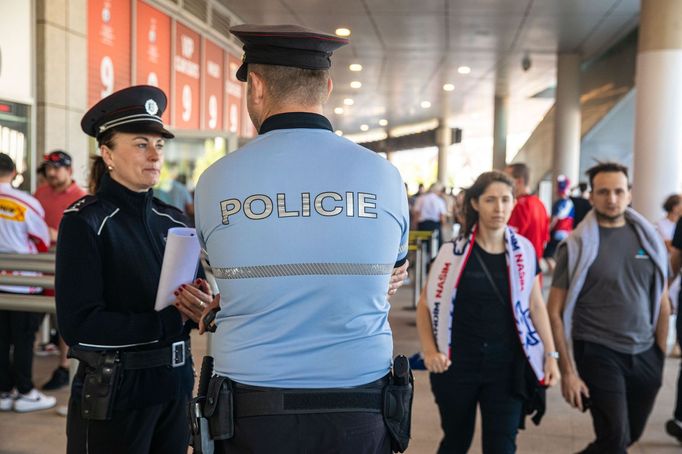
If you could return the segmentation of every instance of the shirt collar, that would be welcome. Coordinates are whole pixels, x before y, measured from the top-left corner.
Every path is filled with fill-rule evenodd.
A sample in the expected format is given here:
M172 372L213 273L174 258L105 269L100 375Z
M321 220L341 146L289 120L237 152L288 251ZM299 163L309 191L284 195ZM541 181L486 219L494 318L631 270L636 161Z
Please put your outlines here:
M326 117L315 113L303 112L288 112L271 116L266 119L261 126L258 134L264 134L273 130L282 129L293 129L297 128L316 129L325 129L333 132L332 125Z

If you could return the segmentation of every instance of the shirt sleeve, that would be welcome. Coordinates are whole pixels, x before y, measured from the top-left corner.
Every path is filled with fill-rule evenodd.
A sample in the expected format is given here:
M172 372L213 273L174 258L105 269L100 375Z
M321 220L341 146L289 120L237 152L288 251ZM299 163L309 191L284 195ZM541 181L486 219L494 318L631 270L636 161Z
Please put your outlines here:
M55 289L58 322L62 336L69 345L86 344L110 347L134 344L148 343L177 336L182 332L181 315L172 305L160 312L152 311L133 313L108 310L104 297L103 265L96 234L84 220L77 216L65 216L61 223L56 256Z
M50 238L49 229L44 219L44 215L41 207L39 212L37 209L28 209L26 212L26 223L29 239L35 243L36 247L39 252L44 252L48 251L51 242Z
M672 246L678 249L682 250L682 218L679 219L677 223L674 232L672 240Z
M568 289L569 285L568 264L568 253L565 245L560 245L555 255L556 264L551 285L554 287L562 289Z

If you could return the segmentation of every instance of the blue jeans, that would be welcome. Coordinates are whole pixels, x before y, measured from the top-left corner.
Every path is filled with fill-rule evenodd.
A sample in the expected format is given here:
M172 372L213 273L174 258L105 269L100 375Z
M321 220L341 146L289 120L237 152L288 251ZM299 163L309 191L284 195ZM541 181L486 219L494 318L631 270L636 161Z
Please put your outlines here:
M475 427L477 406L480 406L482 421L482 446L484 454L507 454L516 452L516 437L523 410L523 401L512 393L514 361L518 360L516 355L503 353L501 358L499 352L485 344L472 356L470 351L460 361L455 360L448 370L441 374L430 374L432 391L439 409L444 436L438 450L438 454L453 453L467 453L472 442Z

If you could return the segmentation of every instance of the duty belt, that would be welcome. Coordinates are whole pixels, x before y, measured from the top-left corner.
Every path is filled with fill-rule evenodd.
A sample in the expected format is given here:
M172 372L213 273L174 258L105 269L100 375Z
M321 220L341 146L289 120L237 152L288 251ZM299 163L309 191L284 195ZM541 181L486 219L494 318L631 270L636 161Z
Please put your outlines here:
M152 368L157 367L169 366L173 368L183 366L188 358L191 354L190 344L189 340L173 342L172 344L158 349L138 351L119 351L119 358L124 370L135 370ZM103 355L110 351L94 351L71 348L71 356L83 361L94 367L99 361Z
M233 382L234 392L234 417L244 417L274 415L324 413L359 412L382 413L383 399L382 395L384 387L388 381L386 377L369 384L350 388L296 389L267 388L244 385Z

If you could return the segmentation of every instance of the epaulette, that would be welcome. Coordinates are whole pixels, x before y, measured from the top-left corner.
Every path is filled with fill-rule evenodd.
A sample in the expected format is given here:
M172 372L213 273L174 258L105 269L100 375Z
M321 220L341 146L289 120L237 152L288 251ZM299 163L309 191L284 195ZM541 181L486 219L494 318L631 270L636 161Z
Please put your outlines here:
M86 195L79 199L67 208L64 212L64 214L73 212L77 212L81 211L84 207L89 206L95 204L98 200L95 195Z

